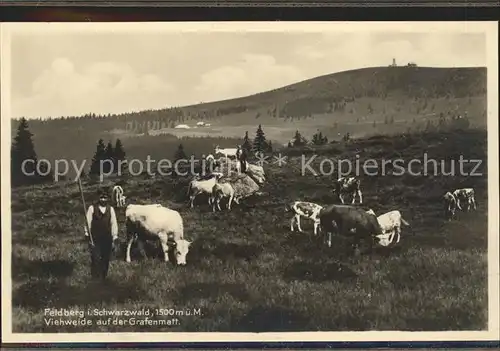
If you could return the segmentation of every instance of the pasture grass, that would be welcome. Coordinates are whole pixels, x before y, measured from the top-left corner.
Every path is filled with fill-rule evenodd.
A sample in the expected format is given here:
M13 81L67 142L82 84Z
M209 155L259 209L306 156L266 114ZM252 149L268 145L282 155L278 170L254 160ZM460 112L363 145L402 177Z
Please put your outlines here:
M285 166L267 165L268 181L263 190L269 195L249 199L229 212L212 213L205 200L200 198L194 210L186 207L185 196L187 181L183 179L130 179L125 186L126 195L134 203L160 203L181 211L185 225L185 237L194 240L185 268L163 263L158 244L146 244L147 259L141 259L134 248L130 265L124 261L125 238L123 209L117 209L121 246L114 254L107 283L96 283L89 280L89 254L83 236L83 211L76 184L58 184L14 189L12 195L12 280L13 332L60 332L215 331L224 332L405 330L409 331L480 330L487 328L487 177L400 176L370 177L361 175L364 200L363 208L373 208L377 214L398 208L412 228L403 228L401 242L390 248L379 248L371 255L351 256L346 240L338 238L329 249L320 235L313 236L311 223L302 220L303 233L289 231L290 214L284 212L284 202L297 199L327 204L336 201L329 193L332 177L303 177L291 165L300 165L300 158L296 156ZM424 149L444 158L450 150L463 154L465 159L478 158L485 160L481 172L486 173L486 132L468 131L462 133L422 134L409 141L394 137L382 137L359 140L341 147L340 153L333 146L318 151L321 157L350 157L361 149L364 157L397 154L406 159L420 157ZM47 326L44 321L44 308L128 310L172 308L181 311L200 309L201 315L178 316L179 324L170 326L133 326L95 325L97 318L86 316L94 321L94 326ZM479 206L476 212L460 213L459 218L451 222L443 220L443 206L439 199L444 192L459 186L475 187ZM96 186L84 184L87 201L93 200Z

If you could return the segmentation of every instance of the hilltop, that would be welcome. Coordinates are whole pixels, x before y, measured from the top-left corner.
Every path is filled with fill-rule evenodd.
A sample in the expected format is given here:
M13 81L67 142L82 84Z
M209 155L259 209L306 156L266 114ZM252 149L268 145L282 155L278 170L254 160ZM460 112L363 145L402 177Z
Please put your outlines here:
M156 120L176 122L203 119L215 119L225 116L241 114L245 112L268 109L268 116L284 119L306 117L314 114L342 112L357 104L356 99L366 98L402 101L414 101L434 99L460 99L486 96L487 76L486 67L460 68L404 67L372 67L334 73L317 77L273 90L239 98L157 110L151 110L104 116L113 119L121 119L129 122L133 120ZM97 117L95 113L90 113L87 117ZM47 121L48 125L56 121Z
M297 100L314 105L321 102L328 103L365 97L380 98L396 97L417 99L424 98L460 98L472 96L482 96L486 94L486 68L447 68L413 67L379 67L365 68L334 73L317 77L270 91L239 98L196 105L186 106L185 109L214 109L244 106L248 109L253 109L280 104L285 111L291 108Z

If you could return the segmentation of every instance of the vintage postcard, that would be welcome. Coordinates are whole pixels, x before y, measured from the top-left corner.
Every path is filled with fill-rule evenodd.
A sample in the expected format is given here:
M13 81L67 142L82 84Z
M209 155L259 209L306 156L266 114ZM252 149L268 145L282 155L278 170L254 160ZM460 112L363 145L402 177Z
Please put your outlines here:
M47 342L414 341L499 340L498 29L497 22L280 22L198 23L1 23L2 301L2 336L4 342Z

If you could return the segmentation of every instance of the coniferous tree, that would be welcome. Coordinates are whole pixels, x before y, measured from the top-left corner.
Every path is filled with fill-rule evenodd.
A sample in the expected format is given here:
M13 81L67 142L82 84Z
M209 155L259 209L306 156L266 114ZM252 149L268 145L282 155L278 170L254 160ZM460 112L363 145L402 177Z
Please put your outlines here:
M325 135L324 137L322 133L319 129L317 133L313 135L312 142L315 145L323 145L327 143L328 141L328 140Z
M178 148L174 156L174 157L176 161L182 159L186 159L187 157L182 144L183 143L179 144Z
M107 173L111 172L114 173L116 172L116 168L114 168L115 163L116 164L115 160L113 147L110 141L108 143L105 150L105 158L104 158L107 162L106 161L103 165L103 171Z
M101 161L105 159L106 153L106 148L102 139L99 139L96 149L96 151L92 160L92 161L90 169L90 175L95 176L100 176L101 166Z
M117 139L115 145L114 152L115 170L118 171L118 165L119 167L118 161L124 161L126 157L126 154L124 150L123 145L120 139ZM123 162L122 162L121 167L122 169L119 170L121 173L123 170L124 165Z
M273 149L271 140L270 139L267 143L267 151L271 153L272 153Z
M311 142L315 145L319 145L318 138L319 140L319 133L315 133L312 138Z
M344 142L349 142L350 140L350 133L348 132L345 134L344 134L343 138L342 138Z
M18 127L17 135L14 139L11 151L11 183L15 186L19 185L32 184L46 180L52 177L50 173L46 175L47 168L47 164L40 164L38 171L36 168L37 162L38 162L32 139L33 134L29 130L28 124L26 119L22 118ZM22 163L26 161L24 165Z
M241 145L242 150L245 150L248 155L251 152L252 146L249 139L248 132L247 130L244 137L242 147Z
M296 146L302 146L306 144L306 141L304 137L302 137L302 136L298 130L297 130L293 139L293 145Z
M259 124L258 128L256 132L256 136L253 143L253 151L256 152L264 152L268 149L268 145L266 140L264 131L263 130L261 125Z

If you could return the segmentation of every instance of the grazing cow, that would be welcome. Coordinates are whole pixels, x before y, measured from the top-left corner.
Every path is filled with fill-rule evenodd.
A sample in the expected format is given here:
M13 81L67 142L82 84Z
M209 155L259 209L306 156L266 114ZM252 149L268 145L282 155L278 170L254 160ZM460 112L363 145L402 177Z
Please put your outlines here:
M478 209L477 208L475 198L475 193L473 188L464 188L460 189L456 189L453 193L454 198L455 197L458 209L463 210L462 205L461 207L461 202L466 203L467 206L466 211L470 211L473 206L474 210Z
M377 217L377 220L381 227L383 231L384 235L390 234L387 244L392 243L395 235L397 235L397 239L396 243L399 243L400 239L401 229L401 225L410 226L408 222L402 218L401 212L397 210L393 210ZM370 214L375 215L372 209L365 211Z
M312 220L314 223L314 235L317 235L317 233L320 223L318 216L319 212L324 207L317 204L309 202L298 201L294 201L289 203L285 207L285 211L291 211L294 215L291 219L290 226L292 231L294 231L294 224L296 221L299 232L303 232L300 225L300 217Z
M455 217L456 210L457 206L457 202L455 196L450 192L446 192L444 196L443 197L445 205L445 216L449 221Z
M320 210L319 217L321 227L328 235L328 246L331 247L332 233L337 232L341 235L354 238L353 246L356 248L363 239L368 240L371 250L375 241L381 241L381 234L383 238L383 231L375 216L367 213L363 210L354 206L342 205L330 205Z
M168 254L170 247L174 248L174 252L176 259L178 265L186 265L186 257L188 253L191 242L184 239L183 219L177 211L164 207L158 204L148 205L137 205L128 205L126 209L126 221L127 239L128 241L126 255L126 261L131 262L130 254L131 246L136 239L142 241L154 239L159 239L164 253L164 262L170 261Z
M124 207L125 205L126 200L126 196L122 195L124 194L123 188L119 185L115 185L112 190L112 198L117 208L118 207Z
M336 194L337 194L342 204L344 204L344 196L349 193L352 197L351 205L355 203L356 196L358 196L360 205L362 202L362 193L360 189L360 180L354 177L342 177L333 183L334 189L331 191Z
M217 145L214 151L215 151L216 156L217 154L221 154L224 156L228 158L236 158L237 154L237 148L224 148L222 149Z
M235 192L231 184L229 183L216 183L213 188L212 193L213 200L212 198L213 213L214 211L215 213L215 208L217 205L218 210L221 211L220 202L222 198L227 197L229 198L227 206L227 210L231 210L231 204L233 200Z
M194 199L200 194L204 193L208 195L208 204L210 205L212 201L212 191L213 187L217 182L220 177L219 175L217 175L205 180L197 180L195 179L190 182L188 187L187 194L190 198L190 207L193 208L194 206Z

